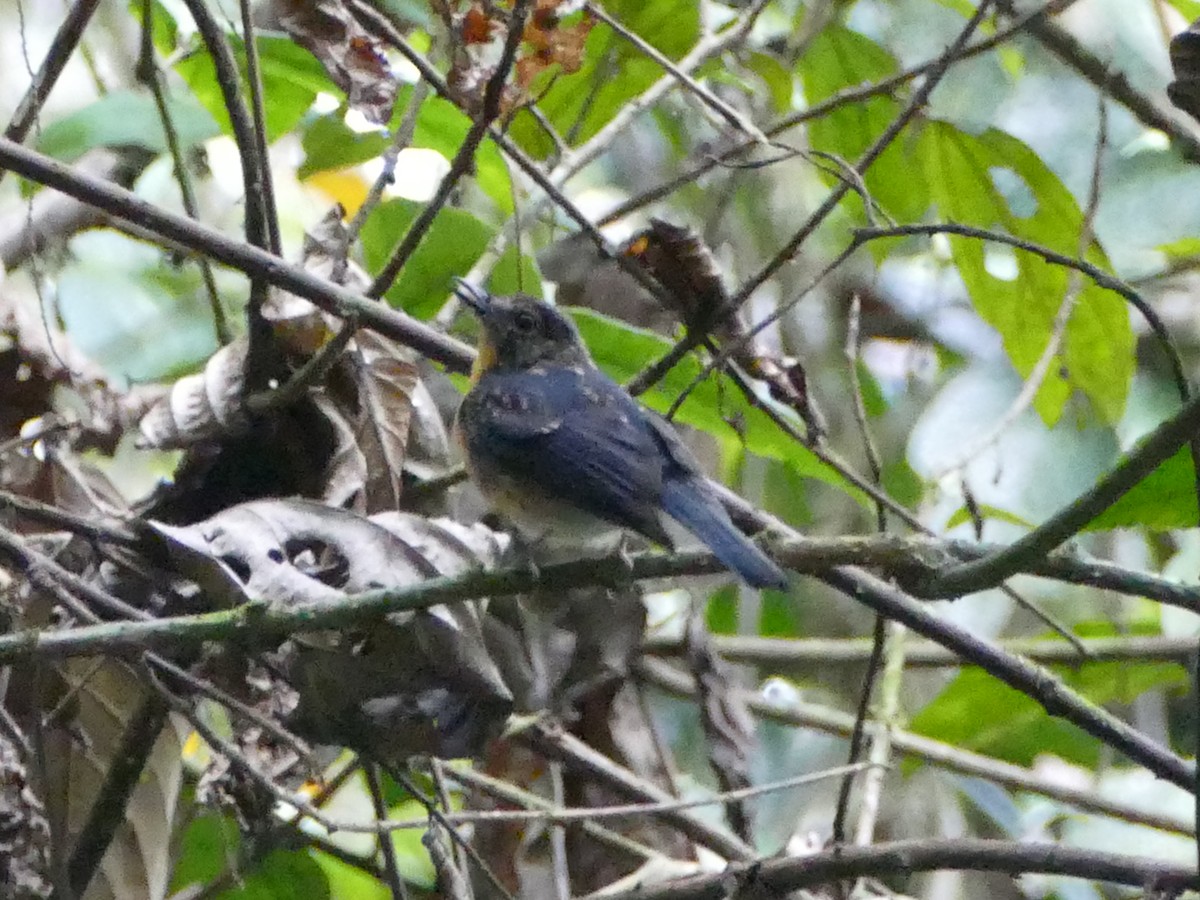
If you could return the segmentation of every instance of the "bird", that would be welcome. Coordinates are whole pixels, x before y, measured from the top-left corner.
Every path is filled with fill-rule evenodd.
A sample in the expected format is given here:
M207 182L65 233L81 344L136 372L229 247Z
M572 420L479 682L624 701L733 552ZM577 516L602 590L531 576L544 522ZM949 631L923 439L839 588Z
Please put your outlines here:
M706 545L720 562L754 588L787 588L786 573L732 523L714 488L668 421L642 406L596 366L571 319L547 303L526 294L494 295L459 278L455 294L481 321L481 334L470 386L456 416L453 434L463 452L469 475L493 511L512 524L520 538L532 546L544 541L586 544L605 541L605 535L634 531L665 547L676 546L666 526L672 519Z

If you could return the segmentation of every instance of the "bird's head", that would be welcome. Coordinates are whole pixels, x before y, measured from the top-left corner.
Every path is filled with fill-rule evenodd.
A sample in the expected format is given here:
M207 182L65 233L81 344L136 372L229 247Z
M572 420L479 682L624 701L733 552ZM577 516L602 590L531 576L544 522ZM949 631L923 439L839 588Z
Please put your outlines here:
M482 326L478 355L471 375L475 381L485 372L493 369L520 371L545 363L573 366L588 365L590 359L577 331L570 319L550 305L528 295L495 296L460 279L455 293L479 318Z

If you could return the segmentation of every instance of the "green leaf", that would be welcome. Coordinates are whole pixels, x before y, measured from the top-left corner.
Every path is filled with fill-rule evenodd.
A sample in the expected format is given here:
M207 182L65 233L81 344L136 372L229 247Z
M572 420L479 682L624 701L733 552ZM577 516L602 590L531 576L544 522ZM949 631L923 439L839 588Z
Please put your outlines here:
M1172 6L1188 21L1193 21L1200 18L1200 0L1168 0L1168 3Z
M865 499L835 472L819 460L808 450L780 431L765 413L751 405L735 387L719 387L715 377L710 377L694 389L675 415L676 422L698 428L713 436L729 450L741 449L743 443L756 454L786 463L802 475L819 479L844 490L861 502ZM597 364L618 382L627 381L670 348L671 344L656 334L635 328L593 312L575 309L571 312ZM650 408L665 413L700 371L700 363L691 355L676 366L654 387L638 398ZM741 434L730 424L730 420L741 421Z
M510 245L503 253L489 276L486 286L491 293L501 295L522 292L539 298L543 298L542 277L536 261L533 257L520 253L518 246Z
M1049 715L1036 700L1006 685L978 668L964 669L911 723L912 732L1022 765L1030 765L1039 754L1053 754L1080 765L1093 766L1099 761L1102 744L1073 724ZM1077 668L1055 667L1056 673L1064 682L1096 704L1127 703L1150 689L1187 686L1187 670L1175 663L1133 663L1122 661L1085 663Z
M711 595L706 606L706 625L709 631L714 634L737 634L739 629L738 616L740 604L737 586L731 583L722 587Z
M189 823L184 833L177 856L177 862L172 876L171 889L173 893L184 889L191 885L207 885L227 870L230 859L237 859L241 840L241 833L235 821L228 817L211 813L197 817Z
M392 900L392 892L379 879L323 851L311 850L309 854L322 870L327 880L330 900Z
M381 132L358 132L346 125L340 112L314 118L303 131L302 144L306 156L297 173L297 178L303 180L318 172L344 168L364 162L382 155L389 143Z
M769 94L774 112L782 114L791 111L794 85L792 75L774 56L760 52L752 52L746 55L744 65L761 79Z
M464 210L446 207L440 210L418 247L408 260L386 296L391 304L421 319L434 315L452 291L452 275L465 276L480 257L495 231ZM406 200L393 200L381 204L369 217L361 233L364 257L371 272L379 271L424 205Z
M66 162L72 162L88 151L97 147L136 146L159 154L167 152L166 138L155 102L149 93L122 90L109 93L80 110L50 124L41 133L36 146L41 152ZM168 98L168 108L181 144L185 149L221 134L214 118L194 99L185 93Z
M175 18L159 0L152 0L152 42L160 54L169 55L176 49L178 42L178 26ZM129 8L138 21L139 25L143 24L143 13L145 6L144 0L129 0Z
M256 38L262 76L267 137L272 142L294 129L310 107L319 92L326 92L343 98L344 93L336 87L313 56L287 38L261 35ZM176 70L219 124L224 133L232 135L232 129L212 59L205 49L185 57L176 64ZM242 77L243 85L245 79L245 45L236 35L229 35ZM248 98L244 85L241 92Z
M930 122L922 132L920 156L926 168L926 177L944 219L999 230L1074 257L1084 224L1081 210L1061 182L1023 142L994 128L976 137L943 122ZM1069 286L1068 269L1048 264L1036 255L971 238L952 236L950 240L955 263L980 315L1000 333L1007 354L1020 375L1028 377L1050 340L1054 321ZM1049 426L1058 420L1073 387L1086 394L1103 420L1114 424L1122 415L1136 362L1128 311L1123 300L1080 275L1080 289L1069 318L1060 352L1054 357L1034 405ZM1101 268L1110 268L1103 252L1094 242L1086 259Z
M1023 528L1032 530L1035 526L1027 520L1015 514L997 507L981 503L976 510L983 520L991 519L1016 525ZM943 527L947 531L962 524L972 521L972 512L964 506L955 511Z
M666 74L660 66L601 22L593 28L587 40L583 62L578 72L558 77L538 102L538 107L558 132L576 146L587 141L609 122L631 99L645 91ZM679 60L700 38L700 4L695 0L620 0L606 5L606 11L628 30L637 34L672 60ZM515 118L511 130L512 137L536 158L545 158L556 147L533 117L526 114Z
M437 879L436 871L422 840L424 829L399 829L391 832L392 842L396 852L398 870L406 882L431 890L436 887ZM390 808L389 817L397 820L408 819L420 819L426 815L426 809L415 800L409 800Z
M1195 471L1189 450L1185 447L1165 462L1088 525L1087 530L1101 530L1124 527L1142 527L1154 530L1165 530L1196 527L1198 519Z
M322 867L305 851L275 851L269 855L255 871L244 875L239 887L217 894L218 900L330 900L329 884Z
M887 51L866 37L839 25L831 25L821 31L801 58L797 67L808 103L815 104L844 89L883 79L899 70L896 61ZM901 108L900 102L892 97L882 96L859 102L844 104L809 124L809 138L813 149L834 155L850 165L889 127ZM917 219L926 211L929 202L920 167L912 165L905 148L906 138L892 143L868 169L863 179L870 196L892 216L901 220ZM832 174L826 177L830 183L838 179Z

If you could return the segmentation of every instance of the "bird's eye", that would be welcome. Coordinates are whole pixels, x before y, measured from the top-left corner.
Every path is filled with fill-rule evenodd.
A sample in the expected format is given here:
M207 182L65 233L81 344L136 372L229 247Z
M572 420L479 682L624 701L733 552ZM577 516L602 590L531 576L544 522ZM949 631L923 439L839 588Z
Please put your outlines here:
M521 311L516 314L514 318L514 323L517 329L524 333L531 333L537 328L537 321L535 317L532 313L525 311Z

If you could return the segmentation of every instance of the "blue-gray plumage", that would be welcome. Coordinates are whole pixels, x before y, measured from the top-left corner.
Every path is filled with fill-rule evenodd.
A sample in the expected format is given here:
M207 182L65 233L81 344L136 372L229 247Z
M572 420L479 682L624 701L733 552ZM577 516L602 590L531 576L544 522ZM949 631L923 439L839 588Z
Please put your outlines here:
M581 537L595 520L634 530L667 547L673 544L662 519L664 513L699 538L721 562L754 586L783 588L788 583L784 572L734 525L695 461L666 420L643 408L594 365L572 322L552 307L529 296L494 297L461 281L458 296L478 314L483 325L479 354L473 373L473 386L461 405L455 429L473 479L491 505L531 539Z

